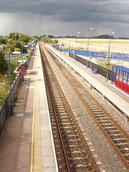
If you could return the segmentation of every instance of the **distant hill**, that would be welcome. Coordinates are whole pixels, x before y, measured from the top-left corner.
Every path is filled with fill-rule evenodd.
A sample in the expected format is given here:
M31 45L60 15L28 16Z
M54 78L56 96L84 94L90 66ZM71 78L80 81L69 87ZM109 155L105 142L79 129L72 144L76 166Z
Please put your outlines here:
M88 37L84 36L71 35L67 35L63 36L62 35L58 36L50 35L42 35L44 36L40 36L41 39L42 37L46 38L44 37L49 38L58 38L56 39L61 38L77 38L84 39L88 39ZM103 34L101 35L90 37L92 39L109 39L111 36L111 39L127 39L125 40L129 39L128 37L115 37L117 36L113 37L112 35L107 34Z
M92 37L92 38L101 39L109 39L110 37L110 35L106 34L104 35L100 35ZM111 39L127 39L125 40L129 39L128 37L115 37L111 36Z
M104 35L94 36L94 38L103 39L110 39L108 38L114 39L114 37L107 34Z

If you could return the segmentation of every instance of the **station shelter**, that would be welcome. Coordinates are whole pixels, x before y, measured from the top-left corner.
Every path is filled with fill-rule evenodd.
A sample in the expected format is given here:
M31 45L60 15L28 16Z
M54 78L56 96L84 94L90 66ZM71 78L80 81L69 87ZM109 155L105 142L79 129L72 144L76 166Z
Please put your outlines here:
M121 66L112 66L112 81L114 81L116 86L122 90L129 94L129 68Z

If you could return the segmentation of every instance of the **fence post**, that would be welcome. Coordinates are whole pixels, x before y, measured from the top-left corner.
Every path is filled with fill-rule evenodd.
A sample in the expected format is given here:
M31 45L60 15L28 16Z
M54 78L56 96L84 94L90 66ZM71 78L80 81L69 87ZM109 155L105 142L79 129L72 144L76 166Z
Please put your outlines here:
M9 105L9 109L11 116L13 114L13 110L12 97L12 76L11 71L12 73L11 68L11 57L9 52L8 57L8 63L9 71L8 69L9 79L10 93L10 100Z

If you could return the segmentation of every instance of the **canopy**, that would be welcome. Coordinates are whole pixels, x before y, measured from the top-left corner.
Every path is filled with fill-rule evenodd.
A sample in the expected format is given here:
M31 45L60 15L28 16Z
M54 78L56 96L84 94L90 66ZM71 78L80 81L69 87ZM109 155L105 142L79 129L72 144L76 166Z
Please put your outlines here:
M113 69L115 69L123 71L127 73L129 73L129 68L121 66L112 66Z

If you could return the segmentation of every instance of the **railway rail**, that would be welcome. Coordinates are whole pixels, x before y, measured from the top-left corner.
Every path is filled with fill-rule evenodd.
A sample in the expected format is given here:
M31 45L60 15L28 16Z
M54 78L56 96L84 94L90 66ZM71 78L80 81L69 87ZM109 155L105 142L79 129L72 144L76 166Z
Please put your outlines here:
M66 171L71 172L76 172L82 171L80 172L92 171L96 172L99 171L98 167L83 136L80 128L79 127L71 109L65 96L53 71L50 65L47 60L46 56L43 51L42 47L40 45L40 49L42 60L42 62L44 66L44 70L46 82L46 87L48 99L49 108L52 127L52 130L54 138L55 147L58 165L59 171L64 172Z
M82 103L87 111L88 111L88 115L92 117L97 125L108 140L123 162L125 166L125 167L129 169L129 136L114 119L112 119L111 115L99 104L93 96L89 94L88 90L81 85L77 80L61 63L57 58L52 52L48 51L48 52L60 69L60 70L65 77L69 82L71 84L71 88L72 88L75 94Z

